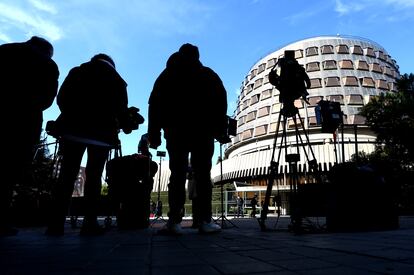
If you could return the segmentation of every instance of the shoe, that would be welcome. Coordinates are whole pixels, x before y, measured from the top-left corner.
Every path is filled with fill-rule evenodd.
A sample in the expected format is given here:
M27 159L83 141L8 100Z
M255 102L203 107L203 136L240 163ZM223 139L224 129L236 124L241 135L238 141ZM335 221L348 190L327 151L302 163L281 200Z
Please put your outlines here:
M158 231L159 234L166 235L174 235L176 236L181 235L183 234L183 230L180 223L175 223L168 221L165 226Z
M0 226L0 237L4 237L13 236L17 235L18 231L17 229L10 226Z
M199 233L206 234L216 233L221 231L221 227L218 225L212 222L206 223L208 222L202 222L199 228Z

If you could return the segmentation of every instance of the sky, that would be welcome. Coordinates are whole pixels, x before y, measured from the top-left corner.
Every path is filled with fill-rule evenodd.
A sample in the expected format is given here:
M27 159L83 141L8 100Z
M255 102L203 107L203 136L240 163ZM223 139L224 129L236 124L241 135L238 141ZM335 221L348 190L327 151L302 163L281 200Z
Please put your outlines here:
M12 42L22 42L35 35L48 39L54 46L54 59L59 68L60 74L59 83L61 84L70 69L90 60L92 56L98 53L107 53L114 59L118 71L128 84L129 105L138 107L142 115L147 119L148 99L155 80L163 69L169 56L185 43L191 43L199 47L201 62L216 71L221 78L227 91L228 101L228 114L232 115L236 107L236 102L243 79L255 63L265 56L285 45L309 37L324 35L352 35L367 38L380 44L397 62L400 67L400 73L414 73L413 47L414 43L414 0L209 0L9 0L0 0L0 44ZM139 129L128 135L120 134L123 155L136 153L139 139L147 130L147 121ZM44 112L44 123L49 120L55 120L59 114L59 110L55 102L51 107ZM158 150L165 150L165 140ZM216 146L215 160L218 155L218 144Z

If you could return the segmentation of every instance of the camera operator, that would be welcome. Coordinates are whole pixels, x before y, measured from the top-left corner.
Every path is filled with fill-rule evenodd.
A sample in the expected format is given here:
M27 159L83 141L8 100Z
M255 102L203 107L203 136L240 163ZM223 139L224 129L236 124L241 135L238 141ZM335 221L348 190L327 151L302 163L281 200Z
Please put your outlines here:
M166 146L169 156L169 166L171 173L168 189L168 198L170 210L168 214L169 220L163 230L169 233L178 235L182 233L181 225L183 209L186 197L185 188L186 176L188 168L188 158L191 154L190 160L197 191L197 203L201 222L199 228L200 233L208 233L217 232L222 229L212 221L212 210L211 206L212 194L212 187L210 175L215 138L222 143L228 142L229 138L226 134L227 113L227 97L225 89L218 75L211 69L202 65L199 59L199 52L196 46L189 44L185 44L180 47L179 51L171 55L167 62L166 69L160 74L155 83L149 101L149 122L148 129L150 148L157 148L161 143L161 129L163 129L166 142Z
M39 143L43 119L43 111L50 107L57 93L59 72L57 65L52 59L53 53L53 47L47 40L34 36L25 42L4 44L0 46L0 89L2 98L1 123L6 142L3 147L3 154L6 158L1 167L2 181L0 195L0 236L8 236L17 234L17 230L10 225L8 219L12 197L13 189L17 184L25 185L25 180L30 177L32 161L36 147Z
M115 64L111 57L105 54L96 54L91 60L72 69L62 84L57 97L57 103L61 112L55 123L55 133L60 137L60 149L62 156L62 162L57 187L54 194L52 214L46 234L51 235L64 235L64 224L75 180L77 176L84 152L87 150L88 157L86 167L85 194L85 216L81 230L81 235L97 235L103 233L103 229L97 223L97 208L101 190L101 177L108 154L111 149L119 146L118 134L120 129L129 134L133 129L137 129L139 124L143 122L143 118L138 113L138 109L134 107L128 108L127 85L115 68Z

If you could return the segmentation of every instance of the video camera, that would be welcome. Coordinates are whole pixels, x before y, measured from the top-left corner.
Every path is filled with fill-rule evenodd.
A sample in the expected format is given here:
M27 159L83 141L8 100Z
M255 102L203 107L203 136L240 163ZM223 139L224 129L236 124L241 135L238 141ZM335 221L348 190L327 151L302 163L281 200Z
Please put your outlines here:
M219 135L221 136L216 137L216 139L219 143L223 144L231 142L230 136L236 136L237 134L237 120L234 119L228 116L226 116L225 127L224 131Z
M124 113L120 120L120 127L126 135L127 134L131 133L133 129L134 130L138 129L140 124L142 124L145 120L139 113L139 109L135 107L129 107L126 113Z
M334 133L339 126L343 123L343 114L339 102L334 102L330 101L320 100L315 108L315 113L317 121L317 124L322 126L322 133Z
M280 94L279 98L280 102L290 107L294 107L293 101L299 98L303 97L305 101L308 94L307 89L310 88L310 80L304 68L299 64L295 58L295 51L291 50L286 50L284 53L284 57L279 59L274 66L269 74L269 82L273 85L279 90ZM279 76L276 69L277 65L280 69L280 74Z

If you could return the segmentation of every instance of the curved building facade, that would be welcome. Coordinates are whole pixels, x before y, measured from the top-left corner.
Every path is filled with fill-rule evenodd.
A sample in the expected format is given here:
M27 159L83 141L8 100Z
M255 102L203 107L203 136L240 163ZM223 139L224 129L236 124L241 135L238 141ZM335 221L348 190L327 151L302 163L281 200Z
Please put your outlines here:
M279 58L283 57L285 50L295 50L295 58L305 69L311 81L308 98L309 104L298 98L295 103L309 138L309 142L319 166L319 171L327 171L334 163L349 160L356 151L364 151L368 153L374 150L376 136L364 125L365 119L358 114L362 106L368 103L373 96L383 93L396 91L396 81L399 77L399 71L396 62L382 46L370 40L358 37L346 36L319 36L298 41L283 47L267 55L252 66L242 83L234 117L237 121L237 134L225 148L222 165L215 165L212 170L213 181L242 182L264 188L273 150L278 155L280 140L274 147L276 127L281 107L279 100L279 91L269 83L269 73ZM320 100L339 102L343 113L344 131L338 134L336 139L332 134L322 133L315 114L315 108ZM287 153L295 153L298 145L294 129L294 121L289 117L286 124L287 142ZM305 173L310 170L303 150L310 151L303 146L300 152L299 172ZM279 169L281 175L289 175L289 169L285 161L285 149L281 153ZM305 141L303 130L299 133ZM282 131L282 123L278 131Z

